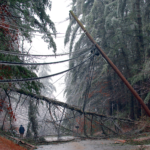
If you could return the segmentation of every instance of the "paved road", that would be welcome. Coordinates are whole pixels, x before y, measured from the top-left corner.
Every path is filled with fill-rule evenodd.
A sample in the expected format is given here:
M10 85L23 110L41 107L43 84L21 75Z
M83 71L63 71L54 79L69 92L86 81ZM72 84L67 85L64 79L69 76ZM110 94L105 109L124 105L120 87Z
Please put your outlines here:
M116 144L114 140L86 140L84 141L72 142L60 144L50 145L39 146L37 150L138 150L138 147L137 146L133 146L124 144Z

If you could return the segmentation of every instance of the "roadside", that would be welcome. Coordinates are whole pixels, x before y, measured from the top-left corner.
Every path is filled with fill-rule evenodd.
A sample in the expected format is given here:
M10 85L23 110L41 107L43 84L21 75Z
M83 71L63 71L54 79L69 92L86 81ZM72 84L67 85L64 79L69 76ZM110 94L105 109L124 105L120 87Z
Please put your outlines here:
M0 141L0 149L5 150L20 150L35 149L37 145L37 150L50 150L48 149L55 150L103 150L150 150L150 132L145 132L137 134L138 133L134 134L122 135L114 137L102 139L90 139L83 137L63 136L58 139L58 137L51 136L43 138L39 138L35 141L34 139L29 139L27 138L21 139L18 137L11 136L6 132L1 132ZM23 146L25 147L20 147Z
M52 136L52 141L40 143L37 143L37 145L39 144L37 147L37 150L50 150L48 149L55 150L96 150L150 150L150 135L144 133L140 135L135 135L139 137L140 138L131 137L133 138L119 138L101 139L98 140L94 139L95 140L87 139L82 140L79 138L75 138L74 140L69 137L70 139L63 140L58 141L53 137ZM24 142L25 144L26 139L20 140L19 142L21 143L17 144L17 140L15 140L16 143L13 142L5 138L0 136L0 149L3 150L27 150L26 148L22 147L18 144L22 144L20 141ZM40 144L44 144L45 145L42 145ZM48 144L50 145L47 145Z
M49 142L50 145L44 145L38 146L38 149L36 150L50 150L48 149L55 150L92 150L150 150L150 136L149 132L145 132L145 133L136 134L132 135L120 136L114 138L100 139L86 139L82 140L78 138L75 138L74 141L72 141L65 143L61 143L57 141L53 142L54 138L50 139L51 138L47 138L47 139L51 140Z
M26 148L22 147L19 145L13 142L12 141L0 136L0 149L3 150L28 150Z
M138 147L134 145L122 144L123 143L116 144L114 140L107 139L103 140L105 139L101 140L90 140L76 141L67 143L51 145L45 145L39 146L37 150L50 150L48 149L53 150L136 150L137 148Z

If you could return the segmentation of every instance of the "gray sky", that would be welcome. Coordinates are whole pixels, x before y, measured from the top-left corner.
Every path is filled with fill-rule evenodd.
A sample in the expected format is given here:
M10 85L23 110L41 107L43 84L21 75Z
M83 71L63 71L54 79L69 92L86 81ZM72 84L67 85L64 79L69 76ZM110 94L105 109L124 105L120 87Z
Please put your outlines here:
M69 7L67 7L70 3L70 1L68 0L52 0L52 10L48 13L50 13L51 20L55 23L56 29L58 33L65 33L68 25L70 21L66 21L62 23L58 23L61 22L67 18L69 17ZM48 50L47 45L41 38L40 36L35 36L32 43L32 49L30 52L30 53L35 54L53 54L52 51L53 50ZM65 101L65 97L63 97L63 92L60 91L62 91L65 87L64 79L65 75L63 78L54 84L54 87L55 85L57 91L54 94L55 98L61 101ZM57 53L63 53L68 52L68 48L66 46L64 49L64 38L65 34L61 34L63 35L57 35L57 37L55 40L57 47ZM53 74L68 69L68 62L61 64L49 65L50 67L51 72L48 74ZM69 58L66 56L61 56L59 57L54 58L50 57L46 59L42 60L40 61L42 62L50 62L64 60ZM65 74L63 74L52 78L52 83L53 83L62 76ZM60 94L59 93L61 92L62 93ZM58 94L59 94L59 96L57 96Z

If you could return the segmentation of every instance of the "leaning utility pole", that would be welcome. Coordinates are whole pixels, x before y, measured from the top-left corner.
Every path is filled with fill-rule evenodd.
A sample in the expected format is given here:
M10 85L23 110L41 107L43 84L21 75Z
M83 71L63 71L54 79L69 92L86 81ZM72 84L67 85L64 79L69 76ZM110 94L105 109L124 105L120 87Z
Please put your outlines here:
M145 111L148 115L150 118L150 111L149 109L138 94L126 79L119 70L114 64L108 57L101 48L94 40L92 37L87 31L82 24L74 14L71 10L70 12L73 17L77 22L87 36L90 40L100 52L101 54L109 64L114 70L122 80L124 83L129 89L139 102L142 106Z

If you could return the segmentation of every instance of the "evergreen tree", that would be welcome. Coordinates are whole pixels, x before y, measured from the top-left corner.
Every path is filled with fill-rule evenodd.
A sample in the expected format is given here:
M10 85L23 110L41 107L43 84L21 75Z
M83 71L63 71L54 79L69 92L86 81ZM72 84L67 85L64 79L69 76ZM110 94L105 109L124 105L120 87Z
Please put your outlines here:
M51 0L39 0L41 1L33 0L1 0L0 3L0 50L10 52L8 51L14 52L19 54L21 50L21 46L20 42L25 40L30 43L32 43L32 38L37 31L42 35L42 39L48 44L48 48L52 49L55 54L56 50L56 45L53 39L56 35L56 31L54 23L51 20L49 16L46 11L51 9ZM26 67L18 66L12 66L0 65L0 80L9 79L23 79L28 78L37 77L36 72L37 66L30 66ZM5 83L1 84L0 87L1 91L7 92L11 89L18 88L36 94L40 94L42 88L44 88L43 84L39 81L30 81L32 82L23 81L25 82ZM38 133L38 126L36 118L37 112L37 107L32 100L29 104L29 118L30 122L29 127L34 133L35 138ZM5 54L0 53L0 61L19 62L24 62L27 60L17 55ZM2 106L5 99L1 99L0 104L2 100ZM11 108L11 103L9 98L9 105ZM50 88L55 88L51 86L49 89L52 91ZM7 95L10 96L11 92ZM25 50L24 53L28 53Z
M44 0L40 1L20 0L21 1L11 0L2 0L0 3L0 22L1 20L0 29L0 50L20 52L19 51L19 40L23 38L24 38L30 42L32 42L31 38L33 37L33 32L38 31L43 34L43 37L44 41L49 43L49 47L52 47L54 52L56 51L56 46L53 40L52 35L52 34L56 35L56 32L54 24L50 19L49 15L46 14L46 10L47 8L51 9L51 1ZM14 66L9 67L2 65L1 66L0 65L1 69L0 75L1 79L9 79L14 78L18 79L21 78L25 78L36 77L36 74L32 71L37 68L35 67L37 66L31 67ZM39 92L42 85L37 81L34 81L30 82L25 82L21 84L19 82L19 87L25 89L23 90L28 90L31 92ZM0 57L1 61L23 62L22 61L18 56L13 56L2 54L0 54ZM12 84L7 85L8 84L1 85L7 89L10 85L12 86Z
M34 135L35 140L38 136L38 119L37 121L38 107L36 103L35 105L35 100L30 100L29 102L28 115L29 121L27 131L27 137L32 137L32 133L33 131Z
M149 14L150 4L148 1L140 0L135 0L131 1L127 0L89 0L85 1L81 0L76 0L78 1L73 1L73 10L76 15L80 20L95 40L123 74L130 82L147 104L149 104L149 100L150 96L149 92L146 88L145 84L149 82L148 70L149 58L148 50L149 48ZM87 102L86 109L95 110L99 112L104 113L111 115L117 115L119 111L125 117L129 116L132 119L141 117L141 107L139 103L135 99L113 70L112 70L107 62L99 55L94 64L94 68L92 84L90 90L88 98L86 100ZM74 104L83 104L84 98L84 92L75 92L78 91L86 91L86 76L88 69L84 70L86 63L80 70L72 72L68 75L67 80L67 86L72 88L66 88L67 101ZM87 48L92 47L90 42L74 20L71 20L66 33L65 43L70 45L70 51L75 51L83 48ZM80 62L75 60L74 62L70 62L71 65L76 64ZM72 99L69 95L73 95L73 91L76 99ZM80 78L82 75L83 79ZM78 36L76 35L81 34ZM80 90L79 85L81 88Z

